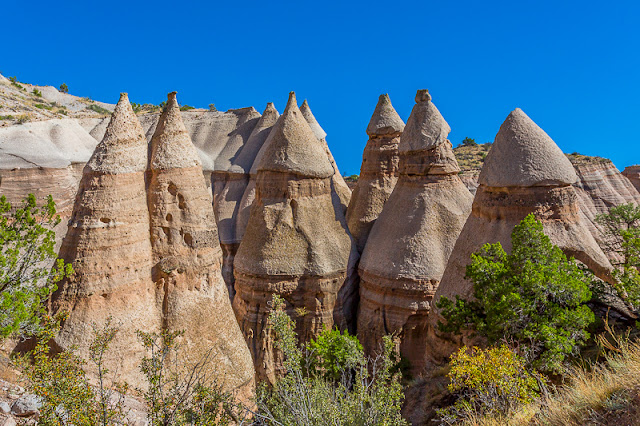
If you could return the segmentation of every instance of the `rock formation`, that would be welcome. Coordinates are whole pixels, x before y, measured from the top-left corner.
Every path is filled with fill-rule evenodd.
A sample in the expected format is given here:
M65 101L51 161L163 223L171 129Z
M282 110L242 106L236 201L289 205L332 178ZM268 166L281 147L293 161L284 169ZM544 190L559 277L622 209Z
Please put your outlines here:
M227 180L222 190L217 193L218 223L224 225L225 233L221 239L224 249L223 275L232 300L235 293L233 273L233 262L235 254L244 234L245 223L243 227L238 227L239 218L243 209L250 210L251 204L243 205L244 196L250 181L250 171L258 153L279 115L272 103L268 103L263 114L239 153L232 161ZM255 178L252 186L255 188ZM248 210L246 216L248 220Z
M334 170L334 174L331 179L334 202L339 202L342 207L342 213L345 213L351 197L351 191L339 171L334 158L329 149L326 139L326 133L319 124L310 109L310 108L306 99L300 107L301 113L309 125L315 136L320 140L332 166Z
M222 255L209 192L207 188L198 154L181 119L175 92L171 92L151 141L147 198L151 223L151 241L153 260L152 276L162 302L162 315L165 328L175 331L184 330L184 340L191 356L197 359L212 350L216 374L225 389L240 390L247 399L253 392L253 367L251 358L234 316L225 284L221 274Z
M235 313L253 356L258 377L274 380L276 368L271 336L266 328L270 302L274 294L279 294L285 299L292 315L295 307L298 334L302 342L314 337L326 327L346 327L351 321L355 291L352 270L357 259L355 246L347 230L345 217L332 201L331 178L335 173L321 142L316 138L296 104L295 96L292 92L283 115L278 120L265 143L265 149L257 166L256 195L244 237L237 252L234 265L236 295L233 302Z
M120 330L118 337L111 346L112 362L118 362L117 372L133 386L143 385L138 365L144 350L136 338L136 330L160 331L162 323L161 312L157 309L155 286L150 275L152 254L149 233L149 214L145 189L145 171L147 167L147 142L126 95L122 94L113 114L103 140L99 143L84 170L68 230L60 251L60 257L74 266L74 275L60 284L52 300L52 311L69 310L69 315L54 343L65 350L76 345L78 355L88 358L88 348L92 335L92 323L102 325L110 315Z
M589 227L579 209L577 193L573 185L578 180L573 166L550 137L521 110L512 111L500 128L479 176L479 186L475 196L471 213L456 243L434 299L436 301L442 296L453 298L457 295L464 298L471 297L473 289L472 283L464 278L466 265L470 262L470 255L486 243L500 242L507 252L511 249L511 233L516 225L530 213L534 213L543 224L545 232L554 244L558 246L567 254L584 263L603 279L608 280L611 265L589 231ZM462 343L459 339L439 333L436 324L442 319L435 308L429 316L428 357L440 362Z
M640 165L633 165L625 168L622 173L632 183L636 190L640 191Z
M378 350L383 335L396 333L400 340L399 351L410 363L413 371L420 371L424 364L424 358L428 315L431 308L431 302L457 238L471 210L472 196L458 176L459 168L448 139L450 128L435 106L426 90L418 90L416 102L399 142L399 178L393 191L371 231L359 265L360 282L360 305L358 315L358 335L367 353L372 354Z
M393 107L387 94L381 95L367 128L369 139L364 150L360 174L349 204L346 215L349 229L357 245L358 251L362 253L369 234L384 205L391 194L398 179L398 144L405 125Z

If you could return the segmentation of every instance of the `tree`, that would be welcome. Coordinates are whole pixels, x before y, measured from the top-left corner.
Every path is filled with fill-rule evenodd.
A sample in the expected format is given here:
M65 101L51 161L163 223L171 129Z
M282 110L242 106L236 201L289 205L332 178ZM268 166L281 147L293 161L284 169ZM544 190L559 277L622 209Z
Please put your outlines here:
M357 337L350 335L347 330L343 333L336 329L326 329L316 338L311 340L307 346L307 354L306 359L309 370L316 374L323 375L326 379L336 381L340 380L344 372L362 365L364 361L364 355L363 348Z
M640 274L638 270L640 266L640 206L630 203L611 208L608 214L599 215L595 220L602 227L602 245L604 249L610 256L611 262L616 268L612 274L617 282L615 288L619 295L635 309L640 308Z
M474 139L468 137L464 137L466 138L462 141L462 146L477 146L477 144Z
M59 91L63 93L68 93L69 91L69 89L66 83L62 83L59 88Z
M56 212L55 204L52 197L48 195L46 203L38 208L34 194L29 194L20 207L14 210L4 195L0 198L0 339L13 335L32 335L40 329L41 317L44 312L43 302L57 288L56 283L73 273L71 265L60 259L56 259L54 227L61 221Z
M216 105L212 103L210 104L209 105L209 111L213 112L217 111L217 110L215 106Z
M443 297L436 303L447 323L439 323L440 330L446 332L461 333L463 329L471 329L487 339L490 344L503 340L516 342L528 363L539 370L551 373L561 373L566 358L577 353L579 347L590 337L586 329L595 319L594 313L584 304L592 297L588 286L592 278L591 274L581 269L573 259L568 259L558 247L553 245L544 233L542 224L531 214L514 228L512 235L512 253L507 255L500 243L486 244L471 256L471 261L466 270L466 277L473 282L473 299L465 300L456 295L456 301Z

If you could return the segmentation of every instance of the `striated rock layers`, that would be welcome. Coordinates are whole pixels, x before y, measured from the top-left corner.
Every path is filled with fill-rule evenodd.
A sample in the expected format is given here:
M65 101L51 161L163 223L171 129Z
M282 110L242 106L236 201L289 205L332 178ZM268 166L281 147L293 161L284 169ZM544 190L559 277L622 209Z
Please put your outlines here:
M65 350L75 345L78 354L87 359L93 324L102 325L110 315L120 331L109 352L118 359L109 360L118 363L117 372L132 385L143 385L143 380L138 365L144 351L136 336L136 330L160 331L162 323L161 313L157 308L155 286L151 278L151 245L149 237L149 216L145 186L145 171L147 167L147 143L140 125L130 105L126 94L122 94L112 116L104 137L85 166L67 232L60 251L60 257L72 264L75 272L73 276L59 285L59 289L52 297L52 311L69 310L69 315L54 343Z
M358 336L368 354L377 352L383 335L394 333L399 337L399 351L411 364L412 370L418 372L424 366L427 320L433 298L456 240L471 210L472 196L458 176L459 168L448 139L450 128L435 106L426 90L419 90L416 96L416 102L400 140L398 148L400 157L398 181L378 219L373 226L359 264L360 284L360 305L358 315Z
M394 188L398 179L398 166L399 162L398 147L401 135L405 125L393 107L387 94L381 95L367 128L369 139L364 150L360 174L349 204L346 215L349 229L357 245L358 250L361 254L372 228Z
M332 196L335 203L341 205L342 213L345 214L352 194L351 190L346 183L338 169L337 164L329 149L326 139L327 134L326 133L319 124L310 109L310 108L306 99L300 107L302 115L309 125L315 136L319 139L334 170L334 174L331 178L332 190Z
M233 302L235 313L253 356L258 377L274 381L277 366L271 336L267 328L268 305L275 293L282 296L297 324L296 330L301 340L306 341L328 327L338 326L344 328L351 324L355 292L353 268L357 259L357 251L348 232L344 216L332 201L331 178L335 172L320 141L316 138L296 104L295 96L292 92L283 115L278 120L265 143L265 149L257 166L256 195L244 237L239 247L234 265L236 295Z
M135 331L156 332L166 329L185 331L183 340L193 361L209 353L215 365L216 377L224 389L238 391L241 399L248 401L253 391L253 374L250 355L235 320L221 275L221 253L211 203L198 156L182 122L174 94L170 94L168 104L161 116L152 140L150 158L146 138L125 94L123 94L107 127L104 138L85 167L68 232L59 255L74 266L75 274L63 283L52 299L52 311L68 310L70 314L55 342L61 348L78 347L80 355L87 356L93 323L101 325L110 315L121 330L111 352L117 358L119 375L133 386L145 386L138 367L143 351Z
M269 102L262 115L242 148L233 160L223 189L217 193L216 200L217 222L221 228L220 239L224 254L223 275L232 300L235 293L233 273L233 263L235 254L244 234L246 223L242 226L238 226L239 218L243 210L247 210L246 215L247 220L253 197L245 195L251 176L250 172L258 154L279 115L273 104ZM250 200L247 205L243 204L244 200ZM251 186L255 187L255 177Z
M622 173L633 185L636 189L636 190L640 191L640 165L633 165L625 168Z
M609 280L610 263L590 232L589 227L579 209L578 196L573 185L578 180L573 166L551 138L520 109L512 111L500 128L479 176L479 186L474 199L472 211L457 241L435 297L436 302L441 295L453 298L458 295L466 299L472 295L472 283L464 278L466 265L470 262L470 255L486 243L500 242L508 252L511 248L511 233L516 225L531 212L543 223L545 234L567 254L584 263L601 278ZM442 319L434 309L429 319L428 357L437 362L441 361L462 343L459 339L440 333L437 329L437 321Z
M153 262L152 276L162 303L161 310L165 328L176 331L184 330L184 342L191 356L197 359L212 350L212 359L217 378L225 389L238 389L246 400L253 393L253 367L251 357L235 319L221 273L222 255L209 192L207 188L198 154L181 119L175 92L169 94L167 105L162 113L151 141L149 164L148 190L147 194L151 225L150 231Z

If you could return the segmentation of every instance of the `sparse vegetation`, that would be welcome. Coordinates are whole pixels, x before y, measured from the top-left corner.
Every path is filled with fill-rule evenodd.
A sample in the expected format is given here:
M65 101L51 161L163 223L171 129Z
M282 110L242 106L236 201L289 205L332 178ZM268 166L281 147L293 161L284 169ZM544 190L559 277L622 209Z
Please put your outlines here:
M476 140L468 137L466 137L462 140L461 145L464 146L475 146L479 145L474 141Z
M37 97L42 97L42 93L38 89L34 88L32 92L33 95Z
M112 113L108 110L96 104L91 104L86 107L86 109L96 112L103 115L108 115Z
M17 82L17 77L15 76L11 77L9 77L9 79L12 85L17 88L26 91L26 89L21 85Z
M41 109L52 110L53 108L53 106L39 103L34 105L35 107Z
M596 317L585 303L591 299L589 286L593 278L590 273L581 269L573 259L568 259L562 251L544 234L542 224L531 214L512 230L512 254L507 254L500 243L486 244L477 252L472 255L471 263L467 266L466 276L473 284L473 299L467 300L456 296L455 300L443 297L436 303L447 323L438 324L442 332L460 333L467 328L473 330L492 344L502 341L515 342L528 365L545 372L558 374L565 372L565 363L569 356L577 355L579 347L590 337L587 328Z
M188 105L184 105L180 107L180 111L186 111L191 110L196 108Z
M217 111L216 106L215 108L215 104L211 103L208 107L209 107L209 111L213 112Z
M16 118L12 115L0 115L0 120L12 120Z
M30 121L30 117L27 115L19 115L17 119L17 124L23 124Z
M66 83L62 83L59 88L59 91L63 93L68 93L69 91L69 89Z

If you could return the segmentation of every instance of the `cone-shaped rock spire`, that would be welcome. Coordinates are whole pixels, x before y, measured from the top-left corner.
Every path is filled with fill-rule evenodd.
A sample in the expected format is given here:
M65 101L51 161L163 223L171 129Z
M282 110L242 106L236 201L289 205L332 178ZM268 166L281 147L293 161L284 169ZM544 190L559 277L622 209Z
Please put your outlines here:
M334 171L321 143L311 143L317 139L302 114L296 103L295 93L291 91L287 105L282 115L282 119L278 121L266 142L265 152L258 165L258 171L262 170L289 173L294 173L304 176L321 178L332 177Z
M136 330L160 332L163 319L156 303L155 286L151 278L152 255L149 234L149 215L146 200L144 171L147 163L147 141L125 94L123 94L115 109L103 139L97 146L91 159L84 169L68 229L60 251L60 257L74 266L74 275L60 284L52 299L52 311L69 310L69 315L55 341L63 350L75 346L77 353L87 359L92 338L92 323L102 325L110 316L120 328L119 336L112 344L110 353L115 358L107 360L108 365L117 370L121 378L134 386L143 386L144 382L138 366L144 351L136 337Z
M405 124L397 113L392 105L388 94L381 94L379 98L378 102L366 130L367 135L371 137L377 136L392 135L399 134L403 132Z
M331 179L332 181L332 194L334 201L340 203L343 213L345 213L351 197L351 191L350 189L344 180L337 166L337 164L329 148L326 138L326 134L317 121L310 108L306 99L301 106L300 109L305 119L318 139L320 140L330 162L334 170L334 174Z
M419 372L424 367L427 321L432 298L439 283L456 240L471 210L472 197L457 173L459 169L448 140L449 126L431 101L427 91L418 91L416 102L400 140L399 179L371 231L363 252L359 267L361 281L358 320L358 335L368 353L373 354L379 347L382 338L385 334L396 333L400 340L399 353L409 361L414 372Z
M395 186L398 178L398 144L404 127L404 123L393 107L387 94L381 95L367 128L369 139L365 148L359 177L350 200L346 215L349 229L357 245L358 250L361 254L373 226Z
M577 178L574 168L570 162L551 138L519 108L511 112L500 128L490 152L485 161L479 177L479 184L494 187L510 187L517 186L524 187L548 185L553 186L576 183Z
M213 348L216 354L212 359L215 364L215 370L226 390L239 390L245 398L251 395L253 388L253 370L251 358L233 313L226 287L221 274L222 255L211 203L211 196L207 188L198 156L182 121L175 92L168 94L168 102L160 118L151 142L150 169L148 183L148 202L151 224L151 240L154 266L152 274L154 282L161 293L164 323L165 327L174 331L185 330L183 338L192 355L197 359Z
M470 298L474 285L464 277L471 255L485 244L500 242L508 253L511 249L511 234L515 226L531 212L543 223L544 230L554 244L558 246L568 255L574 257L588 266L602 279L609 280L610 263L594 239L584 215L579 209L579 201L573 184L576 175L572 166L554 142L518 108L510 114L502 125L488 154L480 176L480 183L475 196L471 213L456 243L434 298L436 304L440 296ZM462 344L473 344L466 337L464 341L456 337L442 334L437 327L438 321L444 321L435 308L429 316L428 347L428 356L432 361L441 362Z
M357 254L352 240L346 229L346 221L341 211L332 201L331 180L333 170L321 142L313 133L295 103L295 97L292 92L286 109L273 128L266 142L266 147L258 168L255 197L245 233L234 261L236 295L233 301L234 310L252 352L258 377L273 379L279 362L273 348L273 338L266 329L270 301L275 293L282 296L290 309L305 308L309 313L297 317L299 338L304 341L316 336L324 327L345 327L351 323L355 289L354 283Z

